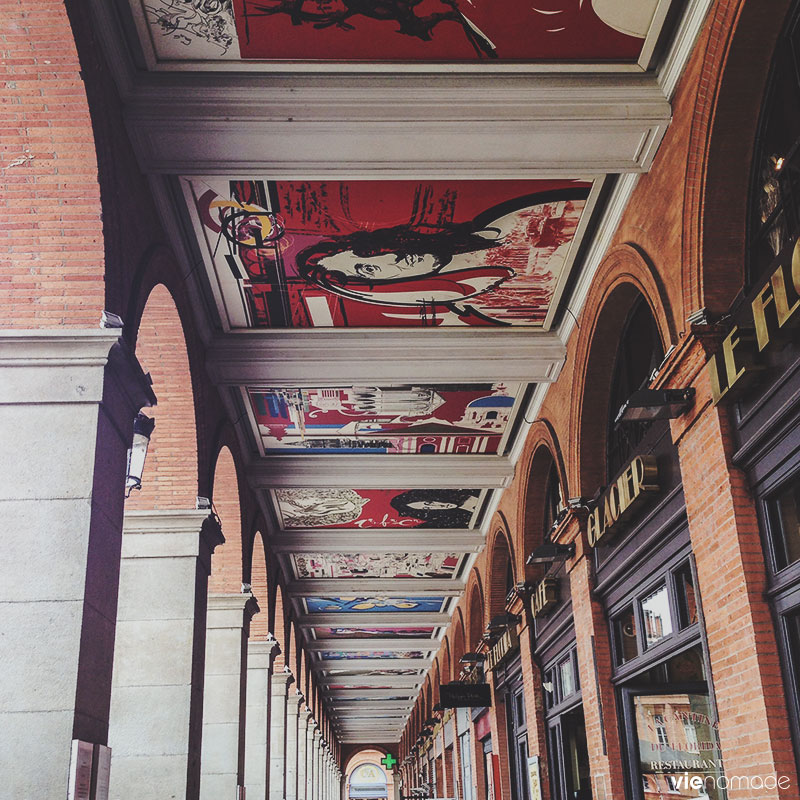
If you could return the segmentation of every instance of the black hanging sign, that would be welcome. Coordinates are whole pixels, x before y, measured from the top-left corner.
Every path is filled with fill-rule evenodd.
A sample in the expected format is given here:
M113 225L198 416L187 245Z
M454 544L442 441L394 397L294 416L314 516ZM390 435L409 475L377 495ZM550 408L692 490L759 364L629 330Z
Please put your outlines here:
M489 683L469 683L453 682L440 685L439 701L444 708L459 708L490 707L492 703Z

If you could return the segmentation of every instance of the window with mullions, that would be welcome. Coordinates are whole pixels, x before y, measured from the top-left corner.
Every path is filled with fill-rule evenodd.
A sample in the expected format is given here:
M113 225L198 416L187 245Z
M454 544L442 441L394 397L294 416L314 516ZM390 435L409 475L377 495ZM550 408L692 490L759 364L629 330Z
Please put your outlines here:
M768 497L766 503L769 534L774 570L779 571L795 563L800 561L800 472L796 474L781 488Z
M693 577L689 563L685 562L665 575L660 583L653 586L611 619L615 663L619 666L633 660L672 635L689 627L697 622L697 607Z
M551 535L553 527L559 514L564 509L564 503L557 469L555 463L552 463L549 470L545 487L545 511L543 531L545 539L549 539Z
M657 368L663 359L664 353L656 322L645 299L641 296L633 305L625 322L612 376L607 443L607 477L612 480L637 451L637 447L653 423L641 422L616 425L615 418L620 408L629 398L633 392L648 385L653 370Z
M751 177L748 282L756 280L764 270L789 242L789 238L800 226L800 18L796 17L776 50L770 84L764 104Z

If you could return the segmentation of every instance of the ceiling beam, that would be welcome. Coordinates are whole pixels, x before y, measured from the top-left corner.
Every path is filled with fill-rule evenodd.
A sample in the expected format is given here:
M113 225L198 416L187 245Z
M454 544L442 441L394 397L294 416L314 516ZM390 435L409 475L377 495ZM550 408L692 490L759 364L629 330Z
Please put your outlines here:
M326 696L343 699L357 699L362 697L368 700L395 697L401 697L411 699L416 699L417 691L413 689L401 687L397 689L354 689L328 690L325 692Z
M392 686L408 688L413 688L421 685L424 675L411 676L399 675L365 675L361 676L357 675L337 676L323 676L317 683L324 688L329 688L331 684L346 686L356 686L374 684L377 689L387 685Z
M269 541L273 553L321 553L332 552L383 553L401 550L405 552L479 552L485 544L483 533L465 529L443 529L403 528L400 534L397 529L387 530L338 529L332 530L308 529L292 529L270 537Z
M444 383L550 382L555 380L566 356L565 346L557 334L528 328L493 329L443 327L434 333L425 329L311 329L236 331L216 335L208 351L207 366L213 381L218 385L251 386L319 386L321 382L342 383L342 376L346 374L348 383Z
M438 488L504 488L510 485L514 475L514 467L508 458L495 455L464 455L438 454L434 459L427 455L347 455L305 454L300 455L272 455L251 465L248 472L248 480L252 488L258 490L285 487L361 488L427 488L434 485Z
M328 651L333 650L341 652L374 651L438 651L441 645L441 640L430 638L407 638L403 637L381 638L373 637L357 639L352 639L340 637L310 641L304 644L305 651Z
M290 597L312 596L317 597L401 597L406 596L434 596L459 597L465 589L465 581L446 578L368 578L331 578L297 579L288 583L287 592Z
M311 670L317 672L328 670L346 670L350 672L368 671L375 669L412 669L429 670L432 662L432 658L407 659L397 658L373 659L336 659L311 661Z
M299 616L295 621L300 628L312 628L322 626L328 627L369 628L396 627L441 626L449 624L451 618L450 614L433 612L397 611L399 612L332 612L308 614Z

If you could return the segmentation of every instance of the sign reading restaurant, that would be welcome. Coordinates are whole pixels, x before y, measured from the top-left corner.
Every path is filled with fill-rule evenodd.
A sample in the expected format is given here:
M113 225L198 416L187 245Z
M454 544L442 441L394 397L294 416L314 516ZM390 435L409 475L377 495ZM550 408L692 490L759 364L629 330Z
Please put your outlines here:
M732 398L744 390L763 367L759 356L765 349L785 340L789 330L800 323L800 236L792 248L786 247L779 257L778 265L768 280L755 294L750 304L752 324L746 326L739 324L734 325L722 343L721 352L714 355L709 361L707 367L715 405L724 398Z

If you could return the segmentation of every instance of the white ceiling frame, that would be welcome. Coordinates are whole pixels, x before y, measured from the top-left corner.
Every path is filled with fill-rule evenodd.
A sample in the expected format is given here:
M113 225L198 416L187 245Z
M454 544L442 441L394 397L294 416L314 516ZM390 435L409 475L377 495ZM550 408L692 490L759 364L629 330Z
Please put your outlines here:
M323 676L318 680L318 685L328 688L330 684L346 686L355 686L366 685L370 683L376 684L375 688L383 688L383 684L391 683L399 687L415 687L421 684L424 676L420 675L366 675L331 675Z
M416 689L408 689L401 687L396 689L390 688L358 689L327 690L323 693L327 696L343 699L349 698L356 700L361 697L368 699L376 699L396 697L408 698L410 700L416 696Z
M360 455L356 454L336 455L317 454L297 455L270 455L262 461L253 463L248 474L248 481L255 490L284 487L361 488L426 488L433 486L440 488L504 488L510 485L514 475L514 467L508 458L495 455L381 455Z
M301 628L332 627L365 628L400 627L435 627L449 624L452 615L445 613L431 612L399 611L397 612L339 612L317 613L299 616L296 620L296 624Z
M367 672L376 669L412 669L427 670L432 662L432 658L406 659L395 658L373 659L344 659L312 661L310 665L313 672L335 669L345 669L353 673L361 671Z
M340 637L306 641L305 646L306 651L327 651L334 650L344 652L377 651L424 651L435 652L441 647L441 641L437 638L419 638L401 637L383 638L373 637L353 639Z
M399 549L405 552L452 552L456 550L463 552L478 552L486 542L483 534L467 529L436 529L404 528L400 539L396 529L389 531L381 529L338 529L334 531L315 529L288 529L282 533L273 535L269 542L274 553L342 553L348 551L362 553L388 552ZM350 617L364 618L364 613L350 613ZM381 617L393 612L377 612Z
M433 596L438 597L460 596L465 588L465 581L447 578L320 578L298 579L289 582L285 592L291 597L402 597L406 594L417 597Z
M434 331L421 328L282 329L251 331L234 331L216 336L209 348L206 365L212 380L219 386L289 385L303 387L314 387L326 382L365 382L371 384L400 383L424 384L521 382L526 383L551 382L556 379L566 357L566 348L557 334L526 327L500 329L443 327Z

